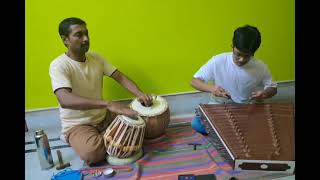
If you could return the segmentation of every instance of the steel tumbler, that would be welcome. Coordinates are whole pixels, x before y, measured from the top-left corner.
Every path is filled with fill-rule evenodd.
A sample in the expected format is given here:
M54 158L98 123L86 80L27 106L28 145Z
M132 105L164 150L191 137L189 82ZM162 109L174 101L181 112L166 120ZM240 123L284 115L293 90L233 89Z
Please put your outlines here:
M35 133L35 140L37 149L38 159L39 157L40 165L42 170L49 169L54 166L50 147L49 142L47 136L44 131L45 130L37 130Z

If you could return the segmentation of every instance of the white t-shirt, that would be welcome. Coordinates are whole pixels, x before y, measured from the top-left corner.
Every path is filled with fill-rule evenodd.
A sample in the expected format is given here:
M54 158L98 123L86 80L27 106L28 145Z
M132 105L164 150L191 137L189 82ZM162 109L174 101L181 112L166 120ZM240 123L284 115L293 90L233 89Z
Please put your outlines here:
M195 73L194 78L198 78L204 80L207 84L207 82L211 81L215 84L223 88L230 93L232 100L237 103L247 103L252 93L252 92L270 87L277 87L277 84L272 81L272 77L267 65L260 60L254 57L252 57L250 61L244 65L240 67L235 64L232 57L233 52L227 52L229 53L224 53L214 56Z
M79 62L72 59L65 54L61 55L52 61L50 65L49 74L51 78L52 87L53 91L63 87L67 87L72 89L72 93L84 97L94 99L103 99L102 94L103 80L103 76L111 76L116 69L114 66L109 63L103 58L97 54L88 52L86 55L86 62ZM62 133L64 133L72 127L76 125L87 124L96 125L104 119L106 115L106 109L77 110L68 109L59 107L60 112L60 116L62 127Z

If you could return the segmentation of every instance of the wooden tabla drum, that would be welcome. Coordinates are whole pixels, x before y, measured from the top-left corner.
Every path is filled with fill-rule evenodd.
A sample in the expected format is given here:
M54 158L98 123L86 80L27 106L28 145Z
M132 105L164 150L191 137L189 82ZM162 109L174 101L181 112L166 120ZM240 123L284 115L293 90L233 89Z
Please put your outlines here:
M111 123L106 130L104 137L104 142L107 149L108 156L107 157L107 161L112 165L125 165L133 162L140 158L143 155L141 147L142 147L144 137L146 125L143 119L140 117L136 120L123 115L118 115Z
M146 139L151 139L158 138L164 135L165 131L168 126L170 119L170 114L169 107L167 101L163 98L159 96L154 96L153 99L152 105L148 107L143 105L141 102L139 102L137 98L132 101L130 105L131 108L139 113L140 116L145 120L146 124L145 140Z

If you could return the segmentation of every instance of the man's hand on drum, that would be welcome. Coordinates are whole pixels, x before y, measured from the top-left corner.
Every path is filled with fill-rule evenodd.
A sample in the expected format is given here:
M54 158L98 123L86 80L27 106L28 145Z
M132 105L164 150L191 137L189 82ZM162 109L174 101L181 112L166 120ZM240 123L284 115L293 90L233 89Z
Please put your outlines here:
M153 98L152 95L148 94L143 94L139 96L138 95L138 100L141 104L142 102L144 106L148 106L147 107L152 105Z
M138 112L130 108L126 105L122 104L118 102L109 102L107 108L108 110L117 114L119 114L131 117L132 118L136 119L139 114L138 113Z

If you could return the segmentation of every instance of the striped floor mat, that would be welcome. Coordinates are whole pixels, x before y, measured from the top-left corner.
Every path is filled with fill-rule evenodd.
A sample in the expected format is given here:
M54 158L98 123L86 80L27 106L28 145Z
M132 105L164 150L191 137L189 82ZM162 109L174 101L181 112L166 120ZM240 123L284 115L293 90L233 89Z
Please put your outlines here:
M226 180L230 179L231 177L235 177L239 179L254 180L271 179L286 176L286 174L265 172L249 171L233 171L230 165L220 156L212 145L206 138L192 129L190 125L187 124L168 128L162 141L161 141L143 145L144 156L133 164L125 166L103 166L91 168L83 168L81 173L87 173L91 171L108 167L112 167L116 171L116 175L111 178L105 178L101 176L97 178L90 178L88 175L85 179L99 180L126 179L132 180L136 179L151 180L178 180L178 175L187 174L201 175L206 174L216 174L217 179ZM195 151L193 145L188 145L193 143L202 144L197 146Z

